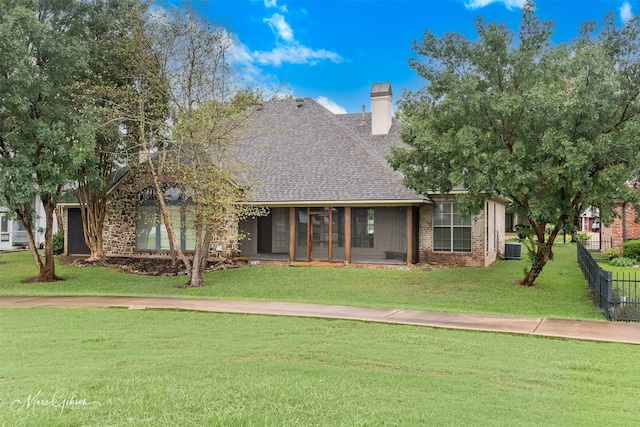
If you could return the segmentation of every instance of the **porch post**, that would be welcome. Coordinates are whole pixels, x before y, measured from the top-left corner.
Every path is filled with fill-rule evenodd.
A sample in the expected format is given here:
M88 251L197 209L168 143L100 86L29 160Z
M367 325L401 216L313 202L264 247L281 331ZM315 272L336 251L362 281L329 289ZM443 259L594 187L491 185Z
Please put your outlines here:
M413 207L407 205L406 210L406 246L407 244L406 251L406 255L407 253L406 259L407 265L412 264L413 260L413 215Z
M345 207L345 212L344 210L345 218L344 230L345 258L345 263L351 263L351 207Z
M290 207L289 210L289 261L291 262L295 261L296 234L295 229L296 231L296 220L295 207Z

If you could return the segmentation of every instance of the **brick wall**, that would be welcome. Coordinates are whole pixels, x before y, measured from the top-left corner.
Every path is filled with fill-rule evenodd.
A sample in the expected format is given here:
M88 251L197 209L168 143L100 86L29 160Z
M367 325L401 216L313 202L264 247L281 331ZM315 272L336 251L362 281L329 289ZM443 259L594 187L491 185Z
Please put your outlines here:
M494 262L499 254L504 254L504 229L505 225L504 212L504 204L490 201L487 208L478 215L472 218L471 243L471 252L433 252L433 205L426 205L420 208L419 251L419 262L460 265L465 266L487 266ZM456 201L454 196L444 197L434 197L434 201Z
M631 239L640 239L640 224L636 222L636 213L632 204L617 203L615 209L615 218L612 224L608 227L602 225L601 238L604 241L609 241L613 238L613 247L622 247L624 241Z

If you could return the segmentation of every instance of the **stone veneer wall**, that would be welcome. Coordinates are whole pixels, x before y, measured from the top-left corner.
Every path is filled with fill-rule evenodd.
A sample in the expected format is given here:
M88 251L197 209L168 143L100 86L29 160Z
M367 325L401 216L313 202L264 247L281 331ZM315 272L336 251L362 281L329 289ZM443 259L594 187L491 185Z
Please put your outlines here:
M496 260L499 253L504 253L504 205L491 201L487 203L489 210L484 210L472 219L471 244L471 252L433 252L433 205L426 205L420 208L419 257L420 262L447 264L466 266L487 266ZM454 196L448 197L433 197L434 201L440 202L447 201L456 201ZM491 217L487 222L487 211Z
M105 222L103 245L107 256L121 256L159 254L168 254L168 251L136 251L135 246L136 238L135 234L136 216L136 194L132 192L122 192L108 204ZM237 223L229 220L214 239L210 246L210 254L215 256L217 245L222 247L221 255L225 257L235 257L238 250Z
M110 256L125 256L134 254L135 250L135 196L132 192L115 198L108 204L104 230L103 241L105 253Z

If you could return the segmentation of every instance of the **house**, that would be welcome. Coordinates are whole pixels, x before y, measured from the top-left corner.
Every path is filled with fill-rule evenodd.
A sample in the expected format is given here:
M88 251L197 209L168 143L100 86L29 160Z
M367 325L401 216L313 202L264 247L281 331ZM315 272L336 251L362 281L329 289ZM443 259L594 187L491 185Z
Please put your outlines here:
M249 203L268 208L268 215L228 225L230 230L237 226L245 237L239 241L218 241L213 246L222 246L222 252L250 259L280 259L292 261L399 263L431 262L471 266L488 266L504 253L505 199L497 198L486 201L484 211L471 219L459 216L456 196L464 189L458 189L449 194L418 194L403 185L403 176L391 168L385 159L391 147L404 145L398 135L399 121L392 116L392 91L390 83L376 83L370 90L371 111L353 114L334 114L310 98L271 100L255 107L247 125L251 130L244 140L234 144L238 158L249 166L245 182L253 183ZM168 249L168 240L160 220L147 221L143 218L158 218L158 210L154 203L141 202L142 198L133 191L120 190L120 195L110 203L105 229L105 249L108 255L128 255L140 253L158 253ZM171 212L177 222L182 249L188 251L194 242L177 203Z
M589 232L593 231L594 227L594 223L599 217L599 210L593 207L589 207L580 215L579 220L579 226L581 232Z
M611 224L608 226L600 222L600 241L604 243L607 247L610 246L614 248L622 248L624 241L635 239L640 239L640 223L637 219L637 212L633 203L617 199L614 203L614 218ZM633 180L626 183L628 187L636 190L640 189L640 182Z
M10 250L19 247L28 247L27 233L21 220L15 218L8 208L0 206L0 250ZM39 196L35 196L33 200L32 206L34 210L34 229L33 229L35 244L40 247L44 244L45 215L41 200ZM53 230L54 235L57 231L57 224L54 219Z
M12 219L9 210L4 207L0 207L0 250L9 250L27 243L26 233L20 221Z

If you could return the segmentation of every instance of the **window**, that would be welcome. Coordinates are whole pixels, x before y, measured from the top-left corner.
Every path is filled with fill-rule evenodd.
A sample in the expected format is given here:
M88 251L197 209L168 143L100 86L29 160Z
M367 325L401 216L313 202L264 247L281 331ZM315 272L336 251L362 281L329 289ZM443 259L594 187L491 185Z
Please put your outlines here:
M374 209L352 208L351 231L351 246L355 248L374 248Z
M139 194L136 210L136 250L170 250L168 233L161 214L159 204L155 197L155 193L151 190L145 190ZM188 204L182 199L179 190L171 188L165 191L168 214L179 242L181 251L191 251L195 249L195 237L193 225L193 215L188 212L186 208Z
M345 232L345 221L344 208L332 208L332 245L335 247L344 247L345 245L344 230Z
M274 246L277 248L288 248L288 210L285 208L277 208L272 210L273 218L275 239Z
M457 203L453 202L441 202L434 203L433 248L434 251L456 252L471 252L471 219L462 217L459 212Z
M307 222L308 214L308 208L296 208L297 218L297 245L301 247L307 247L308 220Z
M7 242L11 239L9 239L8 224L8 219L6 215L4 214L0 214L0 242Z

